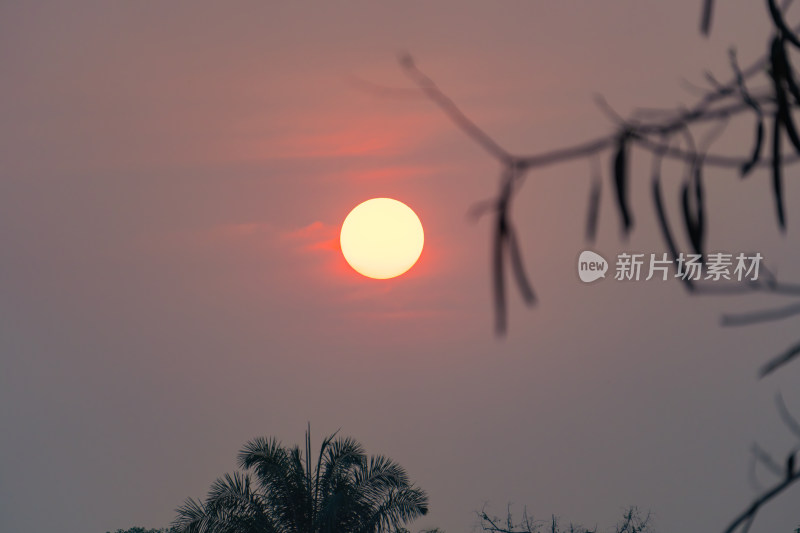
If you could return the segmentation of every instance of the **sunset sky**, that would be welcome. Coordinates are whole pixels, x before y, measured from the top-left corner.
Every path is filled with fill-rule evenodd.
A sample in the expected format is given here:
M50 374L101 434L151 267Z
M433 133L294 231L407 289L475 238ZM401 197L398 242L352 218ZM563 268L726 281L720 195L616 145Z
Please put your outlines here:
M426 98L405 92L378 93L367 87L413 88L396 59L405 52L477 123L512 153L534 154L613 132L614 125L594 102L599 93L623 116L638 107L676 107L696 101L682 80L706 86L705 69L728 81L728 48L735 43L742 65L765 53L770 28L762 1L719 1L710 39L698 34L701 0L656 2L626 1L374 3L0 2L0 490L0 531L82 533L168 524L186 497L204 497L213 479L235 468L235 454L248 439L263 435L299 444L310 421L314 446L336 429L398 462L429 495L431 512L410 528L440 527L451 533L474 531L477 510L504 515L508 504L544 520L552 514L592 527L610 528L629 504L652 512L658 532L719 531L757 495L747 477L753 441L782 458L796 442L778 418L773 399L778 390L800 414L800 362L759 381L758 366L798 340L796 319L743 328L720 328L720 314L786 303L769 297L689 297L677 282L579 282L575 266L580 251L591 248L609 259L624 251L664 253L649 198L649 158L634 150L632 204L638 226L627 242L621 236L608 174L608 153L601 160L605 181L597 243L583 241L591 167L585 160L531 172L512 211L538 304L530 309L512 292L508 337L493 335L489 220L472 221L468 209L496 193L500 166ZM799 281L800 185L787 180L788 231L782 238L776 227L766 170L743 182L731 171L708 172L710 250L759 251L783 280ZM349 269L337 245L340 227L351 208L372 197L392 197L414 208L426 231L420 262L396 280L370 280ZM788 532L799 525L797 486L761 512L751 531ZM732 124L717 150L744 154L750 147L752 120ZM677 228L680 168L664 178ZM763 487L776 481L759 469Z

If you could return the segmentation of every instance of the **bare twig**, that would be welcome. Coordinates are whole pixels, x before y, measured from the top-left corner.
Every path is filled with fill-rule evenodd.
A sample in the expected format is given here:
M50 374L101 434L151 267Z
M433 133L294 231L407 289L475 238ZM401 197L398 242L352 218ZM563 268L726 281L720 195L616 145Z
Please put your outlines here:
M442 92L430 78L422 73L416 66L411 56L407 54L400 57L400 64L412 79L427 95L433 101L438 105L459 128L490 153L495 158L507 164L514 162L510 154L496 143L493 139L476 125L457 107L453 101Z
M775 497L780 494L800 478L800 470L789 476L758 498L744 511L734 519L730 525L725 529L725 533L732 533L741 525L747 521L752 521L759 509Z

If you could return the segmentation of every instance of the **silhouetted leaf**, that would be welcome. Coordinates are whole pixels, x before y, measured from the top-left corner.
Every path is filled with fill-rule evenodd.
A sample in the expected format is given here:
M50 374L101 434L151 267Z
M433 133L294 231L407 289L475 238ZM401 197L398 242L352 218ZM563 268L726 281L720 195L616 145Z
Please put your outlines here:
M600 200L601 199L602 183L601 179L595 175L592 179L590 190L587 213L586 232L586 239L590 242L594 242L596 235L599 218Z
M772 162L773 180L772 178L773 191L776 207L776 211L779 227L784 232L786 228L784 210L782 178L782 170L780 132L781 121L778 115L776 114L773 125L773 147Z
M775 92L777 107L777 115L796 151L800 154L800 139L791 114L790 107L784 83L787 83L788 73L788 63L785 58L785 52L782 39L775 37L772 42L770 56L770 74Z
M759 161L763 142L763 119L759 117L756 124L755 140L753 150L750 158L741 168L741 176L744 177L752 170Z
M652 197L661 232L671 256L673 259L677 258L678 254L671 231L669 227L668 221L663 203L663 199L661 194L660 181L657 177L652 183Z
M498 214L498 221L493 241L493 250L492 273L494 289L495 303L496 331L499 334L504 334L506 330L506 314L505 291L503 276L503 247L507 232L507 229L503 212Z
M772 42L770 57L770 73L775 91L777 109L774 117L773 130L773 156L772 165L773 173L772 186L776 207L776 211L779 227L784 232L786 228L783 193L781 141L780 136L781 127L786 130L787 135L798 153L800 153L800 138L794 124L785 90L783 85L786 75L787 62L785 60L785 52L781 37L775 37Z
M682 186L682 205L685 223L691 244L695 253L702 255L704 251L705 229L705 220L702 175L702 159L693 164L692 173L690 180Z
M792 117L789 110L788 105L779 105L778 112L780 120L783 124L789 138L797 153L800 154L800 136L799 136Z
M757 101L752 98L747 89L743 75L737 61L735 49L731 48L729 54L731 67L735 74L735 79L744 102L753 110L756 115L756 127L754 144L752 152L749 160L741 166L740 171L742 177L745 177L755 166L760 160L763 141L764 130L763 121L763 112Z
M682 212L684 219L684 224L694 251L698 253L698 243L696 227L693 216L692 209L690 203L690 188L688 183L684 183L681 188L681 198Z
M794 45L800 49L800 40L786 24L784 20L781 12L775 0L767 0L769 11L773 21L776 27L782 35L785 38Z
M619 209L622 220L624 235L628 234L633 225L633 221L628 204L628 189L627 146L629 137L627 131L619 136L616 151L613 162L613 171L616 194Z
M769 73L773 81L773 83L777 85L785 76L785 71L786 63L783 59L784 51L780 36L774 36L770 43L770 54L769 58L770 62L770 69Z
M704 2L702 15L701 22L701 31L703 35L708 36L710 33L710 29L712 20L713 8L714 0L705 0Z
M532 305L536 299L535 294L527 278L524 267L515 232L513 227L507 226L507 241L512 268L519 289L525 301L528 305Z
M669 223L662 196L660 180L661 176L660 169L661 154L654 156L652 175L652 197L655 211L658 221L660 230L672 260L674 261L678 258L678 253ZM688 276L681 279L690 291L694 290L693 282Z
M782 41L781 43L779 60L782 62L782 73L790 93L792 94L796 103L800 103L800 89L798 86L794 73L794 69L793 69Z

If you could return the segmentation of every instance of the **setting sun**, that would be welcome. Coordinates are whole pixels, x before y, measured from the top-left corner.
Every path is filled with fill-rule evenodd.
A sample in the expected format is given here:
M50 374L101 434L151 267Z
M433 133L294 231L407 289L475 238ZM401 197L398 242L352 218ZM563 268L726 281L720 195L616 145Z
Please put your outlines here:
M388 198L374 198L358 205L347 216L342 226L340 238L342 252L346 260L354 270L365 276L376 279L384 279L396 277L407 271L416 263L423 249L424 239L423 226L414 211L401 202Z

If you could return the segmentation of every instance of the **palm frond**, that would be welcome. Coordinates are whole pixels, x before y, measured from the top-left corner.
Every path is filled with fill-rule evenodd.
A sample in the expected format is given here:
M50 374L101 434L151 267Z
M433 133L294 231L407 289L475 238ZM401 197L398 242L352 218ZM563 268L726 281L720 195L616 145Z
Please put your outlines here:
M329 443L325 450L325 455L322 462L322 474L319 483L319 488L320 498L324 498L331 492L331 487L335 484L335 480L343 476L347 476L355 468L359 467L366 461L366 455L362 445L353 439L348 437L338 439Z
M363 468L356 472L354 481L359 489L365 496L374 500L380 499L386 491L394 489L402 489L410 486L410 481L406 472L401 466L390 459L379 455L370 458L369 462Z
M428 499L426 493L417 487L407 487L397 490L391 490L380 505L376 507L370 519L361 533L385 533L399 528L407 522L424 515L428 513Z
M318 511L320 505L321 489L320 479L323 459L327 456L328 449L339 430L324 438L322 441L318 455L317 465L314 474L313 502L314 508ZM310 424L308 430L310 434Z
M205 504L189 499L178 511L178 517L172 525L182 533L280 533L280 530L273 521L269 510L261 496L251 490L251 482L248 476L237 472L233 474L227 474L215 481L210 488Z
M203 503L190 498L176 510L177 516L171 525L181 533L210 533L209 524L211 518Z

